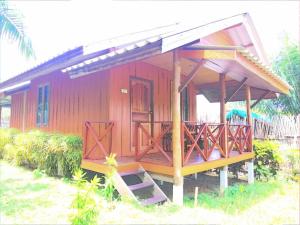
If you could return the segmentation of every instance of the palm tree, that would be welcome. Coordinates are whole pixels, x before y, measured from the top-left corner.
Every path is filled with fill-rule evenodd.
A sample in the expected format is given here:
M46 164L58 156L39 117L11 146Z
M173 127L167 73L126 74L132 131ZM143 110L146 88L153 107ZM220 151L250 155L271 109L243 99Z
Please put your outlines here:
M22 22L22 15L16 9L9 6L7 0L0 0L0 40L4 38L17 42L20 52L26 57L30 57L34 56L34 54L31 41L26 35L24 31L24 26Z

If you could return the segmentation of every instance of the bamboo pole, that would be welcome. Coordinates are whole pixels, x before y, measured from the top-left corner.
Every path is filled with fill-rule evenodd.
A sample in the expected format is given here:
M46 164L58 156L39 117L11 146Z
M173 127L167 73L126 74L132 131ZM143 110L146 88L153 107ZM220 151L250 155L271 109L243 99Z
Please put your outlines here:
M223 149L226 154L226 157L228 157L227 133L226 112L226 87L225 78L226 78L225 74L221 73L219 77L220 89L220 123L224 123L225 125L224 133L222 138L221 141L221 145Z
M173 73L172 102L172 139L173 161L173 169L174 167L173 177L174 181L173 186L173 201L175 204L182 205L183 203L183 183L182 170L181 137L181 128L180 123L181 125L180 110L180 95L179 91L181 71L180 60L176 49L173 53Z
M252 153L253 148L252 143L252 132L253 134L252 124L251 107L251 90L249 86L247 84L245 87L246 104L247 118L247 123L250 127L250 133L249 144L248 148Z

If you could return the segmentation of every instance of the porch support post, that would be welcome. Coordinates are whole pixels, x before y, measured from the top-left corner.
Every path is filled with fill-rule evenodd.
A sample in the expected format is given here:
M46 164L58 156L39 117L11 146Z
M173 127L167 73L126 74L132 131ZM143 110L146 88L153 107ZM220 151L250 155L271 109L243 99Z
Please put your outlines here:
M252 131L253 131L252 127L252 123L251 106L251 90L249 86L247 84L245 88L246 94L245 92L246 100L246 104L247 118L247 122L250 127L250 132L249 141L248 150L252 152L253 151L252 138ZM251 160L247 162L248 176L248 183L250 184L254 183L254 161L252 158Z
M221 73L219 77L220 89L220 123L226 124L225 125L225 127L223 135L221 139L221 146L226 154L226 157L228 157L227 142L227 131L226 114L226 87L225 78L226 78L225 74Z
M23 101L22 116L22 132L25 132L26 114L26 110L27 98L27 91L24 91L23 94Z
M246 104L247 118L247 123L250 127L250 134L249 141L248 150L252 152L253 148L252 143L252 123L251 106L251 90L249 86L247 84L245 87Z
M254 171L254 161L252 158L251 160L247 162L248 178L248 183L250 184L254 183L255 178Z
M223 193L224 191L228 186L228 166L225 166L221 168L220 171L220 192Z
M173 169L174 167L173 177L174 181L173 186L173 201L175 204L182 205L183 203L183 181L182 170L181 137L181 129L180 106L180 95L179 91L181 71L180 60L176 49L173 53L173 84L172 91L173 89L172 98L172 139L173 161Z

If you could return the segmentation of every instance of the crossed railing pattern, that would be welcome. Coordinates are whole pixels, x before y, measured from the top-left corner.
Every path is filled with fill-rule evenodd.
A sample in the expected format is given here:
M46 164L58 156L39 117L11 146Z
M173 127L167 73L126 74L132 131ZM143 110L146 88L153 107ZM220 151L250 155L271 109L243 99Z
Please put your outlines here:
M84 143L84 147L83 158L87 159L90 155L93 152L99 150L103 154L101 155L107 156L111 153L112 133L112 129L114 125L115 124L111 121L98 121L96 122L86 121L84 125L85 126ZM108 145L104 145L104 141L108 142Z
M228 145L228 153L229 155L232 150L237 150L241 155L244 151L245 152L251 151L251 138L252 140L251 127L248 125L234 125L230 124L229 126L228 124L228 141L227 139Z
M152 122L152 124L156 125L160 125L160 131L154 138L152 134L151 136L151 131L146 129L145 125L150 123L151 122L145 122L135 121L135 152L135 156L137 161L139 161L151 150L157 150L161 153L163 157L165 157L168 163L168 164L172 165L172 159L167 153L167 151L170 146L167 144L163 145L163 140L166 135L170 135L172 128L172 123L170 122L163 122L155 121L157 122ZM149 144L145 149L141 150L141 140L140 140L142 135L144 135L146 136L150 143ZM140 136L140 131L142 134Z
M186 165L190 160L193 152L197 153L206 161L209 159L213 151L217 149L222 157L228 157L232 151L236 151L240 154L251 151L251 137L252 139L251 128L249 125L239 125L208 123L203 123L188 121L181 122L182 165ZM149 122L135 121L135 132L133 133L135 136L135 157L137 161L141 161L151 150L155 150L161 154L171 166L173 161L171 152L172 152L172 121L163 121ZM114 122L110 121L102 121L96 122L86 121L85 125L84 148L83 157L88 158L93 151L101 150L100 151L104 156L108 156L111 151L112 135L112 130L114 126ZM146 145L142 150L141 145L145 145L144 139L146 139ZM227 133L227 143L225 142L225 136ZM227 144L227 152L223 146ZM149 129L149 125L151 125L152 129ZM156 132L152 132L154 127ZM99 129L101 125L103 129Z
M202 123L202 124L195 122L183 122L182 125L182 138L181 142L185 145L183 149L187 149L187 152L183 151L183 166L189 162L192 152L195 151L206 161L208 160L211 154L214 149L218 149L220 153L223 157L226 157L226 150L222 147L221 140L223 136L224 138L225 124L214 124Z

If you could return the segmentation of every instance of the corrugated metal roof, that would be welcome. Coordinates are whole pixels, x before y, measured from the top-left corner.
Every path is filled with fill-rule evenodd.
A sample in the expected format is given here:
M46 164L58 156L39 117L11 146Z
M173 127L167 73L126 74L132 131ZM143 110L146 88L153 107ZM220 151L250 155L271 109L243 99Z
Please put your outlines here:
M276 73L270 66L263 63L260 59L249 52L248 50L244 49L237 49L237 53L238 52L252 62L257 66L267 73L269 76L281 83L282 83L290 89L292 89L292 87L284 80L277 74Z
M112 50L105 54L100 55L96 57L92 58L66 68L62 70L63 73L68 72L75 71L79 68L83 67L86 65L91 65L96 63L99 61L103 61L107 59L112 58L116 56L121 55L128 52L132 51L138 48L141 48L153 43L158 42L163 38L160 36L154 36L156 37L151 37L147 39L141 40L137 42L128 44L129 45L124 45L119 47L117 46Z

